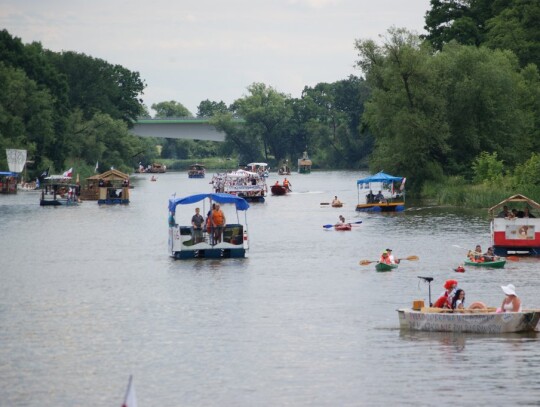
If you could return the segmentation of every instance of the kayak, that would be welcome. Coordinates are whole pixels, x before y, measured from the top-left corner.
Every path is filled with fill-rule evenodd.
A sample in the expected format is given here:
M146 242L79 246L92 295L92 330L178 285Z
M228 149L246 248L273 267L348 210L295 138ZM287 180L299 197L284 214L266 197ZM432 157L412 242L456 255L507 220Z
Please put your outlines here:
M376 271L379 272L384 272L391 271L398 268L398 264L391 264L381 263L377 263L376 266Z
M352 228L351 224L347 224L349 223L345 224L338 224L334 226L335 230L338 231L350 231Z
M506 258L500 258L499 260L487 262L486 261L482 262L475 262L468 259L463 263L468 266L480 267L495 268L504 268L506 262Z

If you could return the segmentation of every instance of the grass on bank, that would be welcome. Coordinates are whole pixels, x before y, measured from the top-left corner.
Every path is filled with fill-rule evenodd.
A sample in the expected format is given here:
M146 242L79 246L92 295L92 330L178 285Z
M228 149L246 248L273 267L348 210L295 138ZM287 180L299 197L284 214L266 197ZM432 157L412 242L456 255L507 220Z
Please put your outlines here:
M444 183L426 182L423 186L421 194L423 199L428 199L435 202L439 205L448 205L472 208L489 208L509 197L516 194L520 194L540 203L540 187L534 185L520 186L509 185L504 181L492 183L472 184L461 177L449 177Z

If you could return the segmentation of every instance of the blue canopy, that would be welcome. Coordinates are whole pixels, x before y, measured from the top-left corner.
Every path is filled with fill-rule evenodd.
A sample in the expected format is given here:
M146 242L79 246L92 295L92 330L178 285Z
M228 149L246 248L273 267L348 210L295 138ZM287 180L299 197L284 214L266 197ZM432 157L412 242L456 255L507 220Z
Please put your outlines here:
M189 196L182 198L169 198L169 212L175 212L176 206L181 205L192 204L204 200L205 198L209 198L213 201L217 202L221 204L235 204L237 210L245 211L249 208L249 204L242 198L234 195L223 193L208 193L204 194L198 194Z
M357 181L357 185L362 184L366 184L374 182L388 183L391 182L401 182L403 178L404 177L398 177L394 176L381 172L378 173L369 177L364 178Z
M5 172L7 171L0 171L0 176L16 176L19 174L14 172L9 171Z

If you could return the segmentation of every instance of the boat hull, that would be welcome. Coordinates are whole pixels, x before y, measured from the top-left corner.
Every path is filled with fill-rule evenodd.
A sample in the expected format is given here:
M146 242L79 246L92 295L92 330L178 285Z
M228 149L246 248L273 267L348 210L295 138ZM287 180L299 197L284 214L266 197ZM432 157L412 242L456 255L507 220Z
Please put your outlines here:
M376 271L379 272L385 272L392 271L398 268L398 266L397 264L393 264L377 263L375 267Z
M196 237L192 228L188 226L181 226L177 225L170 227L169 238L169 245L171 258L180 259L213 258L245 258L248 246L247 242L244 238L244 229L242 224L227 224L224 229L221 242L213 244L211 234L204 231L200 237Z
M468 260L464 260L464 264L468 266L478 267L491 268L504 268L504 267L506 263L506 259L501 259L501 260L489 262L476 262Z
M335 225L334 228L337 231L348 231L352 230L352 228L351 224L345 224L341 225Z
M397 309L401 329L409 330L435 332L460 332L486 334L493 334L527 332L534 331L538 328L538 323L540 319L540 310L526 310L522 312L512 313L497 313L493 311L485 311L477 310L466 312L436 312L417 311L410 309Z
M205 174L188 174L188 178L205 178Z
M359 204L356 207L356 211L365 212L402 212L405 208L405 202L390 202L388 203L381 203Z
M284 186L278 185L273 185L271 188L271 193L274 195L279 196L286 195L288 191L287 190Z

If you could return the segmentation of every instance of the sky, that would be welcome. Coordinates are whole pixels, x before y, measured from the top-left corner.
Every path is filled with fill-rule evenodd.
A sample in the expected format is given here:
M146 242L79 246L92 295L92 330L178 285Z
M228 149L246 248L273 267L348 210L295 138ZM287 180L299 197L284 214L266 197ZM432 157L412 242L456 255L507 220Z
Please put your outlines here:
M207 100L229 104L249 94L247 87L256 82L262 83L294 98L300 97L303 89L324 82L330 83L363 73L353 66L359 57L354 47L355 40L371 39L380 43L390 27L404 28L419 34L424 33L424 18L431 5L429 0L176 0L0 0L0 29L5 29L24 43L40 42L44 48L57 52L74 51L117 64L139 74L146 85L142 99L152 115L151 104L173 100L182 104L195 116L199 102Z

